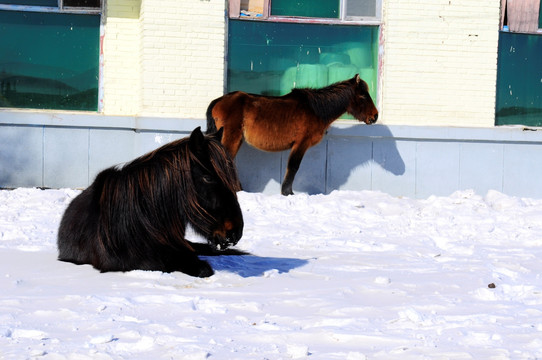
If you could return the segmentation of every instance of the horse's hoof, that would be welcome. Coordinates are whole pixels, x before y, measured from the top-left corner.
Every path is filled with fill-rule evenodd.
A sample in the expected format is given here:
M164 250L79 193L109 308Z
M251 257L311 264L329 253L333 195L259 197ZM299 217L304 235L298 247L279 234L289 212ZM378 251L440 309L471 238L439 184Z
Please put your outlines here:
M214 273L214 271L208 262L201 260L187 268L181 269L182 272L188 275L196 277L204 278L212 276Z
M198 274L196 274L197 277L204 278L212 276L214 273L214 271L208 263L205 263L205 266L201 266Z

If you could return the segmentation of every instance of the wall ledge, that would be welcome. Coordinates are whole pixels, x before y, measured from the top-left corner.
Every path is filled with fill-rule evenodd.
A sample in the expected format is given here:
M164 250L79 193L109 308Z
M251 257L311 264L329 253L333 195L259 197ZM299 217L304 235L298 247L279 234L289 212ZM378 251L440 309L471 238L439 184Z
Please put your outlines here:
M470 127L422 126L374 124L370 126L353 121L345 120L338 120L328 129L327 136L348 137L388 138L398 140L437 141L454 142L452 141L471 142L537 143L542 143L542 128L521 126ZM115 129L131 130L137 132L160 132L183 133L189 132L199 126L206 129L206 123L204 119L187 119L170 117L105 115L89 112L33 111L13 110L0 110L0 126L18 126Z
M166 117L105 115L89 112L32 111L10 110L0 110L0 126L4 125L15 126L33 126L56 127L79 128L121 129L137 131L156 131L160 132L164 131L173 133L189 131L198 126L206 127L205 122L201 119L186 119Z

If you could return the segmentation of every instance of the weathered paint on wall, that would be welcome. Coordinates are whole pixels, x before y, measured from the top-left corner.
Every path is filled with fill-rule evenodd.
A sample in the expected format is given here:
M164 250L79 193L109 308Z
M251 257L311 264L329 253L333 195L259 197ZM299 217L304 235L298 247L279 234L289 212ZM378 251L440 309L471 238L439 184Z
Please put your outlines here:
M497 63L498 32L500 9L500 1L496 0L386 0L384 4L383 28L384 48L382 74L382 87L381 118L383 123L394 124L448 126L478 126L489 127L494 126Z

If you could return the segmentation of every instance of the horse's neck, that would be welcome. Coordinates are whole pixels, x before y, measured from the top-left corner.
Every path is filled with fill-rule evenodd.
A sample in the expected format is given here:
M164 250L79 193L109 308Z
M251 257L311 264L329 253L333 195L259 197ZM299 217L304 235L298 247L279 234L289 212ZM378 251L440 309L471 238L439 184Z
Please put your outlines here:
M348 103L345 104L340 106L339 105L335 106L329 110L329 116L326 118L322 118L322 120L326 121L329 127L329 125L340 117L347 112L348 107Z
M351 94L350 90L346 88L336 86L335 88L326 89L320 93L314 95L313 101L314 105L312 105L313 109L318 117L328 126L342 115L347 112Z

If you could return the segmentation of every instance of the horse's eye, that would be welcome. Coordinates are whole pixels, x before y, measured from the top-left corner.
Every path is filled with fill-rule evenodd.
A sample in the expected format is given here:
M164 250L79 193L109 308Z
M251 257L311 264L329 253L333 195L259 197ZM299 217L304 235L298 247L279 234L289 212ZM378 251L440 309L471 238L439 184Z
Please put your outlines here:
M210 184L214 182L213 179L210 175L204 175L202 178L203 182L207 184Z

